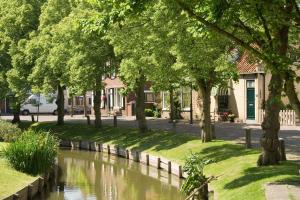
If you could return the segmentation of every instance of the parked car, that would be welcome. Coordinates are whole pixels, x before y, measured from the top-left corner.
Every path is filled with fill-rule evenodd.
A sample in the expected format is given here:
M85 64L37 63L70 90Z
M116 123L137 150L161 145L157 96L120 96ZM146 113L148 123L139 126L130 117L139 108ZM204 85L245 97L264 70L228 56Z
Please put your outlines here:
M46 95L39 95L33 94L31 95L30 95L22 106L21 109L21 114L24 115L28 115L32 113L51 113L55 115L57 115L57 111L56 98L52 95L44 96Z

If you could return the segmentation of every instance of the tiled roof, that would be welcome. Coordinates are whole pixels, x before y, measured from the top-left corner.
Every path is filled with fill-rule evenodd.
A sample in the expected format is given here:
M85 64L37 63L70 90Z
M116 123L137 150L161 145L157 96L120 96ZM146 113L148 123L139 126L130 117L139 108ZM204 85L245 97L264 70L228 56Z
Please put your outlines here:
M239 59L237 62L237 69L240 74L251 73L257 73L259 69L259 66L261 66L258 62L251 58L247 52L245 52Z

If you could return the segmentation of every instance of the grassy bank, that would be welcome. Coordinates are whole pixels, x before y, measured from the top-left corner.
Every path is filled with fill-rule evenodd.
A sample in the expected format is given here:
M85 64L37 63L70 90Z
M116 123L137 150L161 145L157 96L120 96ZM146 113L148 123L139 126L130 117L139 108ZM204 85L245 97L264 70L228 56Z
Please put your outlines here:
M145 151L155 155L159 155L183 164L185 158L191 151L196 152L201 152L204 158L212 159L216 162L207 166L205 169L207 175L221 176L218 180L214 181L212 185L219 199L234 200L251 200L255 199L257 200L264 199L264 184L270 182L300 181L300 177L297 173L298 169L297 165L291 162L284 162L280 165L276 166L262 167L256 167L256 161L260 152L253 149L245 149L243 146L224 141L216 141L209 143L203 143L196 137L176 134L165 131L153 131L143 135L138 133L136 129L129 129L108 127L98 130L90 126L79 124L68 124L59 127L52 123L38 123L31 126L35 129L51 130L56 135L62 139L83 140L95 141L116 144L124 147L137 149L141 151Z
M29 184L34 181L35 177L27 175L23 173L17 171L12 168L11 167L3 157L1 152L3 148L7 145L9 144L5 143L0 143L0 199L2 199L18 191Z

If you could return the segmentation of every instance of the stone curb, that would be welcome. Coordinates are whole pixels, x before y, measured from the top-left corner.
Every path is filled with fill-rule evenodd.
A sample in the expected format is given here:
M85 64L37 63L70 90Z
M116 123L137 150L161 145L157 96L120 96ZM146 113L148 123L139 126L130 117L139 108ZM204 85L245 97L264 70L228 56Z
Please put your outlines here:
M48 173L41 176L37 177L32 183L15 193L5 198L2 199L5 200L24 200L33 199L33 197L39 193L41 193L46 184L49 180L50 176L50 173Z
M185 178L187 177L186 173L183 172L182 166L165 158L161 157L154 156L147 153L141 152L136 150L124 148L116 145L111 144L94 142L86 141L80 141L62 140L60 143L60 147L75 149L80 149L84 150L102 152L114 155L121 157L148 165L148 166L152 166L162 170L166 171L171 174L178 176L180 178Z

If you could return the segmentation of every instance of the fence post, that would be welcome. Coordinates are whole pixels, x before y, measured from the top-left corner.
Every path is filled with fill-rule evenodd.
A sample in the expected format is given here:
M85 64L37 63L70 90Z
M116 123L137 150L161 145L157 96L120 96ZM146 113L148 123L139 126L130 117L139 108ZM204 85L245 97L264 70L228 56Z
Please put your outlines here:
M31 115L31 121L34 122L35 122L35 120L34 115Z
M171 161L168 161L168 173L171 174L172 170Z
M126 159L129 159L129 151L130 150L126 149Z
M20 195L18 194L13 194L13 195L12 199L15 200L16 200L20 199Z
M89 115L85 116L87 117L87 124L90 125L91 124L90 117Z
M33 199L34 194L33 193L33 185L29 184L31 185L28 185L28 190L27 199L31 199L29 200Z
M146 165L149 166L149 154L147 154L146 157Z
M110 145L107 145L107 153L110 154L111 153L110 149Z
M279 144L280 158L281 161L285 161L286 159L285 144L284 139L283 138L279 138Z
M176 122L175 118L172 122L172 127L174 132L176 132Z
M251 146L251 129L249 128L245 128L245 138L246 142L245 140L246 144L245 143L246 148L251 148L252 144Z
M179 166L178 169L178 174L179 178L182 178L183 176L182 170L182 166Z
M117 117L116 113L113 117L113 121L114 127L117 127Z
M140 162L139 153L138 151L135 151L135 160L134 158L135 162Z
M159 158L157 158L157 169L160 169L161 167L161 159Z

